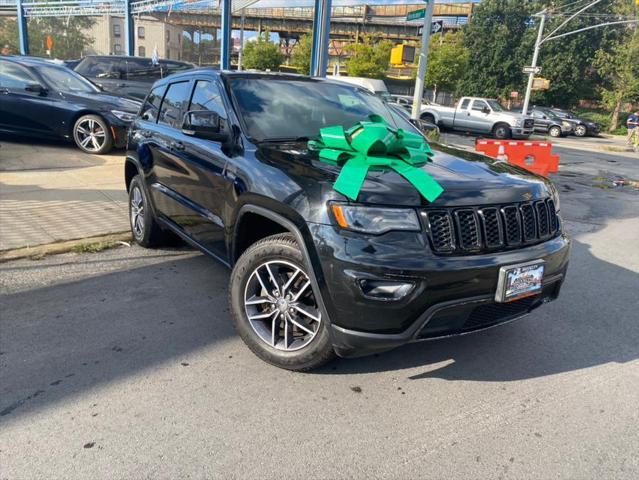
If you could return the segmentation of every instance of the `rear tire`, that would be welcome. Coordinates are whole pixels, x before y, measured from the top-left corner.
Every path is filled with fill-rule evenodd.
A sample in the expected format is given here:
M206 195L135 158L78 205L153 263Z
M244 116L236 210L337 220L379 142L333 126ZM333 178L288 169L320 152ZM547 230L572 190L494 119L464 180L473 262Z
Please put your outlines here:
M551 128L550 126L549 132L550 136L554 138L557 138L562 136L562 131L560 127L558 126L552 126Z
M323 318L310 281L311 272L305 264L301 251L293 235L286 233L268 237L255 243L245 251L237 262L231 274L229 297L230 309L235 328L242 339L252 352L264 361L281 368L297 371L307 371L317 368L335 358L327 320Z
M493 136L497 139L502 140L506 140L511 138L511 132L510 127L506 124L498 124L493 127Z
M136 243L146 248L155 247L167 242L170 237L169 233L162 230L158 224L153 213L145 190L143 186L143 181L140 175L136 175L131 181L129 188L129 216L132 235Z

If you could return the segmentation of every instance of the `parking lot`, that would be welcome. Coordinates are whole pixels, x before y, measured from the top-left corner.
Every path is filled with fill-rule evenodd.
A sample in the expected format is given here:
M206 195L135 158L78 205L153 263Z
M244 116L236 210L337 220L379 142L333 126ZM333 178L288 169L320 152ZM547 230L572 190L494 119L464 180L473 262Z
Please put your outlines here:
M573 241L569 273L559 299L516 322L472 335L414 344L386 354L352 360L338 360L311 374L290 373L264 364L245 347L231 326L227 304L228 269L187 247L153 250L125 246L96 253L75 253L0 262L0 478L290 478L636 478L639 474L639 333L637 292L639 288L639 189L623 181L637 181L638 157L602 140L558 139L555 151L561 155L561 171L552 177L561 192L561 213ZM26 155L22 164L5 155L9 147L18 152L27 147L1 142L0 187L2 242L11 235L7 220L31 195L38 204L31 217L47 208L93 204L92 217L114 215L108 223L127 225L119 152L107 159L84 154L71 164L50 163L52 158L70 158L71 147L43 144L39 156ZM447 134L445 142L470 149L474 138ZM44 187L45 173L61 183ZM78 187L70 187L65 173L75 175Z

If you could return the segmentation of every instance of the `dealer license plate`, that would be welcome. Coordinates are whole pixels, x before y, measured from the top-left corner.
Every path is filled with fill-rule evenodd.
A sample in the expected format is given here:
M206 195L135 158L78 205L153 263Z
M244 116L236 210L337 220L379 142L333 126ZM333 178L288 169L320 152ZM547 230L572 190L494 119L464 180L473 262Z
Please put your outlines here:
M541 293L544 270L544 262L541 260L521 264L501 267L495 299L498 302L511 302L526 297Z

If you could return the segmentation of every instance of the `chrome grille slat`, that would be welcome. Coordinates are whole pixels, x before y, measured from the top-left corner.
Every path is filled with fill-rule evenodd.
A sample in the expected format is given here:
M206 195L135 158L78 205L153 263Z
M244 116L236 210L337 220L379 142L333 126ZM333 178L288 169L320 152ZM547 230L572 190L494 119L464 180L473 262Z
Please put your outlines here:
M434 252L439 254L458 255L517 248L534 244L548 239L560 233L560 221L552 199L531 202L524 202L513 204L472 207L425 209L424 213L428 225L427 234Z

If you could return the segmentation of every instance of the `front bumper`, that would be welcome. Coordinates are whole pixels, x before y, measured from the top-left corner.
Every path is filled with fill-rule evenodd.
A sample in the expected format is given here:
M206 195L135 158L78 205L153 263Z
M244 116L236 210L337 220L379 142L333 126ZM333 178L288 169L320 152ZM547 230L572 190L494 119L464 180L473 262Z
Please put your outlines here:
M523 138L523 139L527 138L531 135L532 135L534 131L533 128L532 128L513 127L511 130L511 134L513 138Z
M409 342L429 338L466 333L502 323L524 315L540 305L557 297L567 269L570 246L568 237L561 235L545 242L516 250L474 255L445 257L434 255L422 233L390 232L380 237L356 235L336 231L331 225L311 225L311 231L318 254L322 272L321 288L325 306L331 321L334 348L340 356L357 356L388 350ZM538 259L544 260L546 267L542 294L521 301L504 304L494 303L500 266L522 263ZM361 279L410 282L415 286L406 296L396 301L374 300L364 294L361 287Z

